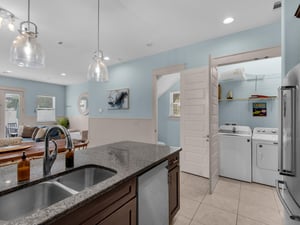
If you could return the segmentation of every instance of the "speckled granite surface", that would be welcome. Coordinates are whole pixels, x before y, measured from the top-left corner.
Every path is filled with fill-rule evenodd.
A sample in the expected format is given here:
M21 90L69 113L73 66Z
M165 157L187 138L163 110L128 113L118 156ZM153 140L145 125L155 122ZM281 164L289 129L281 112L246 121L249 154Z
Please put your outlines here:
M115 186L129 179L134 176L142 173L149 168L162 161L163 161L170 155L181 150L180 148L158 145L149 144L127 141L91 148L87 150L75 151L75 167L91 164L99 165L113 169L117 171L117 174L106 180L88 188L78 193L52 205L50 207L36 211L32 215L16 219L12 221L0 221L0 224L7 225L23 225L46 224L50 221L54 220L56 216L63 214L67 214L70 210L85 204L90 200L103 194ZM0 194L11 188L19 187L21 185L17 183L17 170L16 165L10 165L12 166L0 167ZM42 168L43 160L41 159L31 161L31 182L35 182L43 177ZM65 171L65 161L64 154L59 154L52 168L51 173L54 174ZM7 181L12 181L8 185Z

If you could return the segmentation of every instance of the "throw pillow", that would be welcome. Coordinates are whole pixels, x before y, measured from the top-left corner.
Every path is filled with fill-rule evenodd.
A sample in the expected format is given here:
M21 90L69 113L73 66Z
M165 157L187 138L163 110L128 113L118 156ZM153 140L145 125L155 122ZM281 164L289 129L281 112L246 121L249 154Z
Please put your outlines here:
M31 137L34 141L35 139L37 134L39 130L39 129L40 128L36 127L32 134L32 137Z
M45 136L47 129L48 128L40 128L37 133L35 137L35 139L43 139Z
M23 139L24 138L31 138L34 131L36 127L32 127L24 126L22 134Z

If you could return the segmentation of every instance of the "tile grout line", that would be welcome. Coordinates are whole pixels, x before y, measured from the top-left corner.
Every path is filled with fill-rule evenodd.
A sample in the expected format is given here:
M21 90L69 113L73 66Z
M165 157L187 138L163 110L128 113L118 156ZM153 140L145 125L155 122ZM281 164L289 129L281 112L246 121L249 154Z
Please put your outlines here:
M256 222L259 223L266 225L271 225L268 223L266 223L260 220L256 219L253 218L245 215L242 215L242 217L243 217ZM274 190L272 190L273 195L272 193L273 198L275 198L275 197L274 194ZM262 192L254 190L251 191L255 192L262 193ZM276 208L278 208L277 205L278 207L276 200L276 198L275 201ZM248 183L251 185L254 183Z
M241 186L242 186L241 182L239 183L240 187L239 192L238 205L236 215L236 225L239 225L237 224L238 222L238 215L240 203L241 193Z
M195 216L200 207L203 203L203 201L208 193L209 193L209 188L208 188L204 196L200 202L200 203L196 210L195 211L195 212L192 217L189 224L190 225L192 224Z

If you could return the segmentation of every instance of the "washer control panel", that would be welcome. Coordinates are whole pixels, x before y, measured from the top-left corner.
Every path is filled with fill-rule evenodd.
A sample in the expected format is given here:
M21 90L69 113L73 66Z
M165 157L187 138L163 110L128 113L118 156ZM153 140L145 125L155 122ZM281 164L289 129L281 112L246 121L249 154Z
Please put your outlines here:
M276 128L254 128L253 133L254 134L267 134L274 135L278 135L278 129Z
M264 128L258 127L253 129L253 134L252 139L261 140L277 142L278 140L278 128Z

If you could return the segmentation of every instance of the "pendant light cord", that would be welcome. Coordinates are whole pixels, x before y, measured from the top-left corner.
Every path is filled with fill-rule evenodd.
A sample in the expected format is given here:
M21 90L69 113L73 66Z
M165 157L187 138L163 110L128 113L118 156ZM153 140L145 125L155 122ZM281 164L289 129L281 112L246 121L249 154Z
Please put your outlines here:
M28 22L30 22L30 0L28 0Z
M97 47L98 55L99 57L100 51L99 43L100 41L100 34L99 36L100 31L99 33L100 27L99 29L100 25L100 0L98 0L98 21L97 34L98 38L97 43Z

